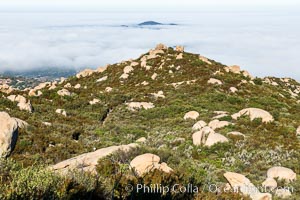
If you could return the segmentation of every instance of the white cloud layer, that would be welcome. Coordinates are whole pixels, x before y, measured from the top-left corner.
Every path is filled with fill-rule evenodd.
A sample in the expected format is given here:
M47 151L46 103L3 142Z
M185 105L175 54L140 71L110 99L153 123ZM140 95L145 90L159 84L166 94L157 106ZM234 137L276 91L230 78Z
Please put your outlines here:
M161 42L170 46L179 45L185 45L187 51L199 53L228 65L235 64L241 65L243 69L247 69L255 75L261 76L272 75L281 77L286 76L300 80L300 72L299 67L300 59L299 55L300 49L300 27L296 25L300 20L300 12L280 13L263 12L253 13L205 12L201 13L159 13L155 14L143 13L89 13L6 13L0 14L0 71L15 69L20 70L55 66L56 67L93 68L131 58L135 58ZM168 23L178 23L180 26L170 26L164 27L160 30L119 27L123 24L136 24L148 20L153 20Z

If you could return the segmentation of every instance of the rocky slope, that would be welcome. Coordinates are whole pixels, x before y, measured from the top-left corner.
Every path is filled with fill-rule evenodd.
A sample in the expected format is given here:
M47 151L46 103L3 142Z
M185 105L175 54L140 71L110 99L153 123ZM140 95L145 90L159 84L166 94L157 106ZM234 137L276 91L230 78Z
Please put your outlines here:
M227 66L200 55L184 52L184 47L169 48L161 44L136 59L125 61L94 70L84 70L75 76L61 81L43 83L36 87L19 91L4 85L0 87L0 111L7 113L12 117L26 121L28 125L19 130L18 125L8 128L1 127L10 127L7 114L3 114L6 118L0 118L1 125L0 134L1 148L9 153L3 153L1 157L6 157L15 149L10 158L26 166L43 165L52 170L65 172L69 169L83 169L94 174L106 174L101 170L109 168L113 163L102 162L99 167L98 160L113 156L118 166L129 165L128 169L121 172L130 177L131 168L136 176L157 171L179 177L185 176L181 183L187 183L191 179L203 191L183 198L213 199L218 198L240 199L242 194L252 199L266 199L286 197L290 199L300 198L299 188L300 160L300 84L293 79L272 77L260 78L252 77L249 72L241 70L239 66ZM292 193L286 190L251 192L246 188L257 188L263 185L279 187L287 186L296 188ZM205 186L213 183L223 188L239 188L241 193L227 192L211 192ZM137 194L127 193L121 188L116 189L119 193L118 198L125 199ZM6 139L8 134L18 135L16 145ZM102 181L111 183L112 178L103 177ZM125 179L124 184L128 183L132 179Z

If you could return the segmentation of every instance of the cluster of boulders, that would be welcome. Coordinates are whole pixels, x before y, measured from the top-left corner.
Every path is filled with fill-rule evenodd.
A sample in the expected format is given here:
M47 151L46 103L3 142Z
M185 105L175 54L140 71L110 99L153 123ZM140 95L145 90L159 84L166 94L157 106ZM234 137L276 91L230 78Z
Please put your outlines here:
M10 86L6 84L2 84L4 85L0 84L0 92L4 93L9 94L15 90Z
M107 67L99 67L98 69L94 70L90 69L86 69L82 71L77 74L76 73L76 77L79 78L77 79L86 77L90 76L95 73L101 73L105 71Z
M253 79L253 78L249 72L244 70L242 71L240 67L241 66L234 65L232 66L227 66L224 68L226 72L230 72L238 74L242 74L243 76L248 77L252 79Z
M24 110L30 112L30 114L33 110L33 108L29 99L28 101L24 96L20 95L11 95L6 98L13 102L18 102L17 106L18 106L20 110Z
M227 186L228 190L231 189L236 192L240 191L243 194L249 196L253 200L270 200L272 199L272 195L269 193L261 193L255 185L247 178L244 175L232 172L226 172L224 175L224 176L230 184Z
M210 147L211 146L217 143L221 142L221 143L230 141L226 138L226 137L220 134L215 132L216 129L219 129L232 124L232 123L225 121L220 121L217 119L213 120L207 124L206 122L202 120L198 121L193 125L192 129L195 131L192 136L194 146L195 145L202 145ZM186 120L191 119L191 120L195 120L199 117L199 113L196 111L190 111L184 115L184 119Z
M148 55L145 55L140 59L141 63L140 65L147 70L149 70L153 67L149 65L147 65L147 62L148 60L156 58L160 56L159 54L164 54L168 47L162 44L158 44L154 50L150 50Z
M19 128L25 128L28 124L25 122L19 119L11 117L8 113L4 112L0 112L0 157L8 157L14 149L17 141Z
M195 145L203 145L209 147L219 142L227 142L229 141L226 137L221 134L215 132L215 130L231 125L233 125L233 123L226 121L221 121L218 119L228 116L228 113L224 111L215 111L214 113L218 115L212 118L214 119L208 123L202 120L198 121L193 125L192 129L195 131L192 136L194 146ZM266 122L265 123L274 121L273 116L268 112L264 110L256 108L246 108L230 116L236 120L240 117L245 115L249 116L251 120L258 118L262 119L262 122ZM190 120L195 120L199 117L199 113L196 111L190 111L183 116L185 120L192 119ZM244 134L237 131L233 131L228 133L227 132L227 136L239 136L245 138Z
M62 84L65 80L65 78L61 78L60 82L56 81L51 82L47 82L41 83L37 86L31 89L29 88L27 88L23 91L28 91L28 95L31 96L35 96L37 97L42 95L43 93L40 91L43 89L48 88L48 90L52 90L56 89L58 84Z
M271 168L267 171L267 176L266 180L262 183L262 187L264 191L273 191L275 192L275 196L286 199L290 197L292 195L290 190L287 188L282 187L278 188L277 187L277 181L274 179L283 180L287 183L296 180L296 173L292 170L288 168L279 166L276 166ZM232 172L225 172L224 176L230 184L226 187L228 187L234 191L239 191L243 194L245 195L249 195L251 199L256 200L271 200L273 196L269 193L261 193L259 189L251 183L251 181L247 178L244 175Z
M267 84L274 86L277 86L282 85L286 87L287 88L284 88L283 87L284 91L289 93L291 98L297 99L299 97L300 91L300 86L292 83L292 79L288 78L281 78L278 80L277 78L269 77L264 77L262 81ZM283 94L279 93L280 96L284 98L286 97Z
M135 144L137 143L133 143L128 145L113 146L105 148L100 149L93 152L83 154L69 159L58 163L50 167L53 171L57 171L57 172L65 174L66 173L70 170L77 169L89 172L96 173L96 167L98 163L98 160L118 151L122 151L126 152L133 148L135 148L139 145Z
M130 65L125 66L123 70L123 73L120 77L120 79L126 79L128 78L130 73L135 70L133 69L135 68L132 68L136 66L140 64L137 62L131 62Z
M71 170L77 169L82 170L87 172L96 173L96 167L98 163L98 160L119 151L127 152L132 149L138 147L138 143L132 143L127 145L113 146L96 150L93 152L83 154L69 159L58 163L50 167L50 169L59 173L64 174L68 173ZM130 163L130 168L134 171L136 175L141 176L145 174L156 169L162 171L166 173L170 173L174 170L165 163L160 163L160 157L154 154L147 153L138 156L133 159Z

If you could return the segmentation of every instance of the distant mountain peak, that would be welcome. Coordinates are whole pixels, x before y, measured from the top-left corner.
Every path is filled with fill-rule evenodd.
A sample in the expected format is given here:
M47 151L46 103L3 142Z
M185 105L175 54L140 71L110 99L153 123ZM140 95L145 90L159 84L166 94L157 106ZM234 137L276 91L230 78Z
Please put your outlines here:
M170 23L166 24L154 21L147 21L137 24L140 26L148 26L163 25L178 25L174 23Z
M152 25L162 25L164 24L154 21L146 21L138 24L139 26Z

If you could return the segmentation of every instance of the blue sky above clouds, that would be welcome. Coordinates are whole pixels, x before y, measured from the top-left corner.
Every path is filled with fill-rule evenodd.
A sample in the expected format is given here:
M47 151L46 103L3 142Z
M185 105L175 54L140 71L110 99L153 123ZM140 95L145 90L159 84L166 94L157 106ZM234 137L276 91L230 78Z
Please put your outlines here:
M108 1L58 0L47 1L39 0L23 1L13 0L0 0L0 10L5 11L0 13L0 71L11 69L19 70L46 67L70 67L77 68L97 67L131 58L135 58L161 42L170 46L179 45L186 46L187 51L199 53L228 65L235 64L241 65L243 69L247 69L255 75L261 76L272 75L282 77L288 76L300 80L300 72L299 68L300 58L298 54L300 50L300 29L297 25L300 20L300 15L295 8L297 1L291 0L263 0L242 1L230 0L219 1L215 0L195 1L191 0L179 1L162 0L142 1L132 0L126 1L112 0ZM140 23L148 20L152 20L165 23L178 23L180 26L162 26L160 30L120 27L124 24L128 25ZM132 10L136 12L128 12Z

